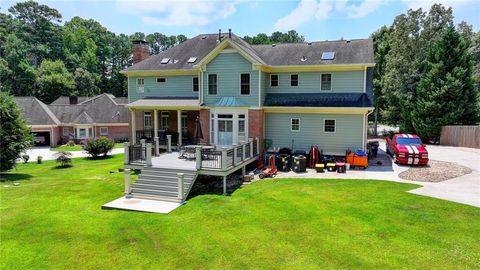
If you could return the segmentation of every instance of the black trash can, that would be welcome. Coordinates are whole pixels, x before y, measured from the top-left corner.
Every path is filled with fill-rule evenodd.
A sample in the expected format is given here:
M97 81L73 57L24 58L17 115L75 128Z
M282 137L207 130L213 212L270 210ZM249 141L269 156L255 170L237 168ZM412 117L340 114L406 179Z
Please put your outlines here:
M276 162L277 168L279 171L283 171L286 172L290 171L291 165L291 156L288 154L278 154L280 155L276 155Z
M279 149L278 154L283 154L292 155L292 149L284 147L284 148Z
M372 141L367 143L370 155L370 157L376 158L378 153L379 143L378 141Z
M293 156L293 159L292 170L297 173L306 172L306 170L307 160L305 156L301 155L295 155L297 156Z

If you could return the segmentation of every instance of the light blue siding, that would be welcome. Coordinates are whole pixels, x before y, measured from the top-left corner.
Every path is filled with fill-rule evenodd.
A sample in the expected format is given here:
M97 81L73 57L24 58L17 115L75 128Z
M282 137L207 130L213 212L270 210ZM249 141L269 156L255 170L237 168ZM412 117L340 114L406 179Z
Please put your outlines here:
M272 139L272 147L293 147L294 150L303 150L308 151L311 145L317 145L327 154L343 155L347 149L355 150L362 149L363 141L363 114L323 114L313 113L309 114L270 113L265 113L265 139ZM325 133L323 130L324 119L332 119L336 120L336 133ZM300 118L300 131L291 131L291 125L290 123L292 118Z
M198 92L193 92L193 76L158 76L154 77L129 77L129 101L132 102L139 99L146 97L198 97ZM144 78L144 93L138 93L137 91L137 78ZM166 78L166 83L157 83L157 77Z
M320 91L320 78L322 73L318 72L288 73L278 73L279 77L279 83L278 87L270 87L270 74L266 74L266 83L265 85L267 93L308 93L331 92L363 92L364 84L364 71L344 71L340 72L322 72L332 74L332 91ZM299 74L299 86L290 86L290 74Z
M259 93L258 92L258 71L252 69L252 63L251 63L238 53L221 53L207 64L207 69L204 73L204 103L208 106L212 106L223 97L234 97L238 100L251 106L258 106ZM240 95L240 73L250 73L250 95ZM208 95L208 74L217 74L217 95Z

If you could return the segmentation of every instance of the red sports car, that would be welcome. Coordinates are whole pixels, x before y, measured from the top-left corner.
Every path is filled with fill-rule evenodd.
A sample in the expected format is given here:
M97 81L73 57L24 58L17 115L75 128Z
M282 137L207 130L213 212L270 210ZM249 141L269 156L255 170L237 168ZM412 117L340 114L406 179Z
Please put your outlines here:
M391 155L396 163L400 164L404 164L425 165L428 163L428 152L425 146L422 142L419 136L410 134L396 134L391 138L386 138L386 145L387 153Z

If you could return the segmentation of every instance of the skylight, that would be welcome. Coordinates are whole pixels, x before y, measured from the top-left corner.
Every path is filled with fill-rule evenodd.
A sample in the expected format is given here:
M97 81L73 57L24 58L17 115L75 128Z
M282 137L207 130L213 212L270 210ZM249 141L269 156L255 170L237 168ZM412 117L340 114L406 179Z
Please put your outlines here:
M321 60L333 60L335 56L335 52L323 52L322 55Z
M187 62L188 63L194 63L197 59L197 57L190 57Z
M165 64L169 63L170 59L171 58L164 58L161 60L161 64Z

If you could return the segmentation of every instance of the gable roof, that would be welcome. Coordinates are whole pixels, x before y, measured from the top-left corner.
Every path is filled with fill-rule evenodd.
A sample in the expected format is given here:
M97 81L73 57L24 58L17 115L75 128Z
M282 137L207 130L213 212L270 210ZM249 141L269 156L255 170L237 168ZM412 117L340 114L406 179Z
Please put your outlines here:
M243 53L260 65L273 66L300 66L319 65L374 64L373 43L371 39L364 39L327 41L304 43L289 43L273 45L251 45L241 38L233 34L231 38L228 38L228 34L224 33L222 41L218 42L218 34L210 34L198 35L160 53L152 56L123 70L123 73L138 71L164 71L187 70L193 71L198 68L198 64L213 53L215 49L220 50L226 47L226 43L231 44L234 48L238 48ZM322 52L335 52L335 56L333 60L321 60ZM188 63L189 57L198 57L194 63ZM169 58L170 62L166 64L161 63L163 58ZM306 56L306 61L301 61L302 56Z
M28 125L56 125L60 124L59 119L49 110L48 106L41 101L34 97L14 97L17 104L21 109L23 117L25 118Z
M51 103L49 104L52 105L70 105L70 97L68 96L61 96L59 97ZM92 97L79 96L77 102L80 103Z
M104 124L113 123L128 123L128 110L125 105L126 103L125 98L118 99L125 103L121 104L117 103L116 98L110 94L103 94L86 99L80 103L75 105L70 105L68 97L64 98L60 98L56 100L56 104L52 104L48 106L34 97L14 97L29 125L51 125L74 124L87 124L100 123ZM67 100L68 104L63 104Z

